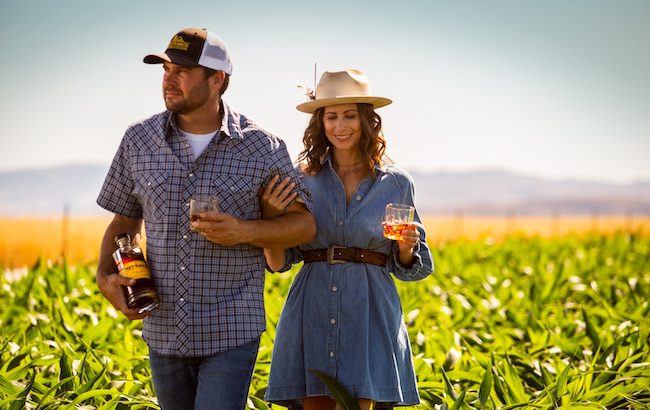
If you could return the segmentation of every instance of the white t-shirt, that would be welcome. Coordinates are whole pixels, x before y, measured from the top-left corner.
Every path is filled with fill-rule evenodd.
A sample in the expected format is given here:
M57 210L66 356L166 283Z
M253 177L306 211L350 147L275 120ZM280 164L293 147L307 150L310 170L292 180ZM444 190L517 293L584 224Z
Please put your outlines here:
M190 133L180 130L187 140L192 150L194 158L195 159L197 158L210 142L214 136L219 130L206 134L194 134Z

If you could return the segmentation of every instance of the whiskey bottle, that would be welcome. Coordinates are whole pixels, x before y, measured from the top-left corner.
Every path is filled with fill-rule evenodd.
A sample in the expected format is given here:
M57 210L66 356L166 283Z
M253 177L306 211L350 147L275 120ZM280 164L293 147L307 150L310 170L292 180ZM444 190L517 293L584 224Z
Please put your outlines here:
M124 286L124 290L127 301L128 307L134 309L138 309L139 313L149 312L159 306L159 299L146 261L140 248L132 246L130 236L126 233L120 233L113 239L118 247L113 254L113 258L118 268L119 274L125 277L135 279L135 284L131 286Z

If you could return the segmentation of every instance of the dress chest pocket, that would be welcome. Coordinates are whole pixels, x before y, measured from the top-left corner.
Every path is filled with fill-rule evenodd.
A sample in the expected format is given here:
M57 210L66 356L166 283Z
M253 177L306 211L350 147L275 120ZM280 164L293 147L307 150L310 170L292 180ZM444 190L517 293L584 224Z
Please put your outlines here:
M244 176L232 175L222 175L215 177L212 181L212 193L219 199L219 208L221 212L228 213L238 218L247 220L259 218L259 203L257 194L257 190L252 178Z

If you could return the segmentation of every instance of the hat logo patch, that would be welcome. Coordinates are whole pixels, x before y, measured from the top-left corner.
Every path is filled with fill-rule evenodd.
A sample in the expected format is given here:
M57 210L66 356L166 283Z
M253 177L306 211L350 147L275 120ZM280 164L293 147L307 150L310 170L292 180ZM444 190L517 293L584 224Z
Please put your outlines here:
M190 43L189 42L184 40L182 36L178 35L177 35L172 38L172 39L169 44L168 49L179 49L177 50L187 51L188 48Z

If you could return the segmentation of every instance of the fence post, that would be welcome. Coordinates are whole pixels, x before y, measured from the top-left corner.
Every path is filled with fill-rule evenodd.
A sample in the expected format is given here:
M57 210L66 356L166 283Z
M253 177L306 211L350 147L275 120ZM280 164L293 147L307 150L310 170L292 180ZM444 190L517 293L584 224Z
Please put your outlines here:
M553 208L552 210L551 223L551 237L555 238L559 236L560 220L560 212L557 208Z
M68 202L65 202L63 206L62 225L61 253L61 257L63 262L65 262L68 256L67 252L68 248L69 228L69 215L70 207Z
M455 229L457 233L457 235L456 239L460 239L463 235L463 211L461 210L457 210L453 213L455 213Z

